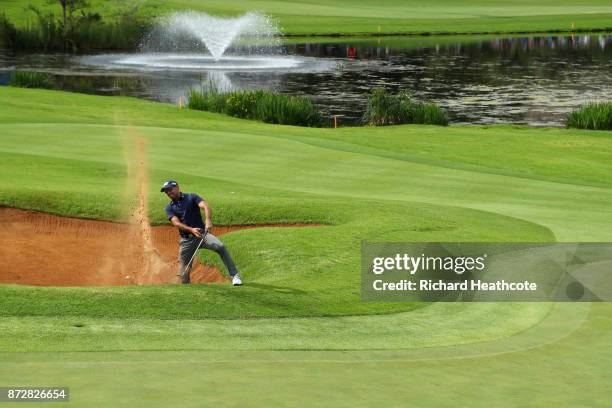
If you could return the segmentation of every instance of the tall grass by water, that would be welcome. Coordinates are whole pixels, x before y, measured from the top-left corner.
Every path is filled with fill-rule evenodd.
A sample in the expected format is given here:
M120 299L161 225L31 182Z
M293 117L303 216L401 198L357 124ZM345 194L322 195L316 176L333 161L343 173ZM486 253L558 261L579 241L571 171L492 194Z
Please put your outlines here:
M570 113L567 118L566 125L569 128L573 128L595 130L612 130L612 102L593 102L582 106Z
M267 123L313 127L322 126L322 115L310 99L305 97L288 95L262 90L245 90L224 92L214 87L209 87L190 91L188 106L191 109L222 113L232 116L247 119L259 120Z
M447 112L437 104L412 100L409 94L405 92L401 92L397 94L392 94L384 89L378 88L371 91L368 97L366 110L361 121L367 126L379 126L405 124L426 124L447 126L449 120Z
M29 88L38 88L53 89L55 86L53 79L48 74L32 71L15 71L11 76L9 81L9 85L14 87Z

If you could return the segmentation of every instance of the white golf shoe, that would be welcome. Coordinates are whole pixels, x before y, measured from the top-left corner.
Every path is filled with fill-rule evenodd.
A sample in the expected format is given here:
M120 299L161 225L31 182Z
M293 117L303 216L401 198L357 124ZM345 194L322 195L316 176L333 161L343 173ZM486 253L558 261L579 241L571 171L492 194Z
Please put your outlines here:
M234 286L238 286L242 285L242 281L240 276L239 274L235 274L232 279L232 283Z

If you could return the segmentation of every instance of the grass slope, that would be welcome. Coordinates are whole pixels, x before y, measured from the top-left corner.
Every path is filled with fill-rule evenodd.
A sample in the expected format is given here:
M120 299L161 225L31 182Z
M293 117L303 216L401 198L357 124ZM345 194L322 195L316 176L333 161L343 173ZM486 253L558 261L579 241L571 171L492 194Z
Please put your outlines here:
M128 98L108 98L48 91L0 88L0 172L3 176L0 203L82 217L117 219L124 217L125 162L123 151L136 135L146 140L151 183L149 197L150 219L164 223L159 181L176 176L188 189L200 192L212 203L216 223L317 222L328 226L305 229L262 229L241 231L224 236L249 284L239 290L223 285L114 288L39 288L1 285L0 293L0 384L42 384L53 380L72 387L72 406L92 406L116 397L118 406L166 406L180 400L181 406L232 405L248 400L250 405L301 406L315 404L363 406L412 402L419 405L454 406L459 401L473 406L508 405L601 405L606 401L611 315L609 305L524 303L454 304L417 305L359 302L359 243L362 239L399 241L450 240L496 241L609 240L611 228L610 133L503 126L438 128L422 126L346 129L309 129L267 125ZM206 261L218 262L213 256L202 254ZM488 378L488 386L474 387Z
M608 0L588 0L580 2L545 0L536 3L525 0L514 0L510 1L496 0L489 1L467 0L458 1L444 0L433 2L421 0L384 0L377 2L362 0L353 1L345 0L326 1L322 0L300 1L243 0L230 2L218 0L174 0L170 1L148 0L143 3L141 13L157 15L177 10L196 10L223 15L235 15L254 10L262 11L278 19L286 34L299 35L402 33L429 33L540 32L560 30L570 31L573 23L578 30L611 28L612 6ZM24 11L24 2L13 0L1 0L2 9L14 20L24 22L33 17ZM96 0L90 3L110 17L120 7L120 3ZM34 4L44 9L52 8L59 15L59 6L50 6L46 0L31 0L26 4Z

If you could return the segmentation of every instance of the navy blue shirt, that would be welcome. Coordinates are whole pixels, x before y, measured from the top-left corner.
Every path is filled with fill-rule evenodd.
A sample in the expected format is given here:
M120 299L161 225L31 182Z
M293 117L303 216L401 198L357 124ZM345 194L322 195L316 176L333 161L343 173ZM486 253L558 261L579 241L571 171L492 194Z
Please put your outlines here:
M165 206L165 210L169 221L173 216L177 216L182 223L190 227L203 229L205 228L200 211L200 207L198 205L203 199L195 193L181 193L179 198L175 201L173 200ZM183 231L179 231L181 236L186 236L189 234Z

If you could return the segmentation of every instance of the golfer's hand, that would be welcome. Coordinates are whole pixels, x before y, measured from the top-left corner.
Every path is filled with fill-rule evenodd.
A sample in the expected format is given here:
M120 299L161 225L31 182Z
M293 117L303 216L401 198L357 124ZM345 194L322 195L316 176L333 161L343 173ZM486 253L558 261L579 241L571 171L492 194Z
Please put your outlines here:
M191 232L195 237L200 238L202 237L202 235L199 229L197 228L193 228L192 227Z
M208 232L212 229L213 225L211 221L207 221L205 225L205 230Z

